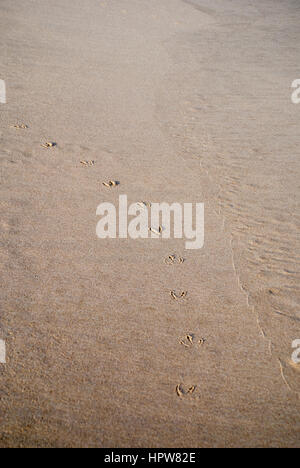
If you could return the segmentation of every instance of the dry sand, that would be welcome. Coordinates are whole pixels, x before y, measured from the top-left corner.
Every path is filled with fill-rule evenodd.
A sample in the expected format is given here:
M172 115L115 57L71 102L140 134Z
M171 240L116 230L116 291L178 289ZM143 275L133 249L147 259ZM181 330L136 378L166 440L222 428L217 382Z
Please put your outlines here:
M299 407L300 374L297 365L291 365L292 341L299 337L299 127L300 107L291 103L291 82L299 77L300 9L299 1L161 0L14 0L0 0L0 78L7 83L7 104L0 104L1 232L1 266L0 338L6 341L7 363L0 366L0 447L56 447L193 447L298 446L300 440ZM119 194L127 194L129 201L205 202L205 244L203 250L184 250L184 240L99 240L96 236L96 207L105 200L117 204ZM175 252L185 258L184 264L166 265L163 258ZM169 290L189 291L184 301L173 301ZM118 187L105 188L102 181L120 180ZM13 124L28 124L28 129L11 128ZM52 148L41 147L46 141L58 143ZM95 161L94 165L84 167L79 161ZM194 385L196 390L180 396ZM193 346L185 335L194 336Z

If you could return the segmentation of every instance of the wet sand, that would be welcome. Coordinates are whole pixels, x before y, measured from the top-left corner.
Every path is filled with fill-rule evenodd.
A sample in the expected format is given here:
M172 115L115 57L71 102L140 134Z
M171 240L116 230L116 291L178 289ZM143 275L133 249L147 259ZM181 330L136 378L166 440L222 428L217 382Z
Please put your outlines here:
M228 0L124 0L120 1L70 0L0 2L0 78L6 82L7 104L0 104L1 240L0 338L6 341L7 364L0 364L0 447L299 447L300 367L291 364L292 340L300 339L299 290L299 106L291 103L291 82L299 76L299 28L300 8L297 1L232 2ZM129 202L205 202L205 244L201 250L185 250L183 239L98 239L96 235L96 207L103 202L118 204L119 194L127 194ZM163 260L175 252L186 260L182 264L168 265ZM172 290L189 292L184 300L176 301L169 295ZM101 183L111 180L121 181L117 187L107 188ZM56 147L42 148L45 141L58 143ZM12 125L25 123L29 128L17 129ZM94 165L82 166L81 161L94 161Z

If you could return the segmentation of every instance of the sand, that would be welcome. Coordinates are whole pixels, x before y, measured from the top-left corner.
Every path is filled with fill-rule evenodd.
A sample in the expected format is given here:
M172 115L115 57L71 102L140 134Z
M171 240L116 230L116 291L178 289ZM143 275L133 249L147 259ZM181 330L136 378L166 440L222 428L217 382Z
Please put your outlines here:
M0 1L0 79L6 83L6 104L0 102L1 236L0 338L6 342L6 364L0 364L0 447L297 447L300 441L299 401L300 367L291 361L293 339L299 339L299 105L291 104L291 82L299 77L300 7L298 1L162 0L44 0ZM118 203L119 194L126 194L129 201L205 203L205 241L203 249L186 251L183 239L100 239L96 237L97 207L102 202ZM185 262L164 262L174 253ZM176 301L169 292L188 294ZM120 185L105 187L109 181L118 181Z

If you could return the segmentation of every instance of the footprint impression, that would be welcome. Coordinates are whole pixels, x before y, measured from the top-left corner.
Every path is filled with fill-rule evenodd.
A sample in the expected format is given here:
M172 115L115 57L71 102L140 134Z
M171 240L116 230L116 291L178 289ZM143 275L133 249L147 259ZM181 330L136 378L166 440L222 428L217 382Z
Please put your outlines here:
M206 341L205 338L203 338L197 339L195 335L191 333L189 333L179 340L179 343L183 346L187 348L189 348L197 346L203 346Z
M184 300L187 296L187 291L181 291L177 292L173 290L171 292L170 290L170 295L173 300L178 301Z
M170 255L164 259L164 262L168 265L181 264L185 261L183 257L179 256L175 255L177 254L173 254L171 255Z
M179 398L184 398L193 395L197 388L197 386L195 385L187 386L181 383L176 386L176 393Z

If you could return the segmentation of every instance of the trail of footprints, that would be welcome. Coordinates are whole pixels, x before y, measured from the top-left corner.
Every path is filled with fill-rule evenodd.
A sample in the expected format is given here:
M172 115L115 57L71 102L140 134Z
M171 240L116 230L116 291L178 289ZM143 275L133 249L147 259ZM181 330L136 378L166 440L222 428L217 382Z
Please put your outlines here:
M179 339L179 344L185 348L189 349L203 346L205 342L204 338L197 339L193 333L188 333ZM193 395L197 389L197 385L190 385L188 386L183 383L180 383L176 385L175 389L177 397L181 399L189 397ZM173 254L168 256L164 261L168 265L182 264L185 261L183 257L177 256ZM182 301L186 299L187 295L187 291L177 291L172 290L170 293L171 298L175 301Z
M205 342L205 338L196 339L194 334L187 334L179 340L179 343L186 348L198 347L203 346ZM175 390L178 397L181 398L187 397L193 395L197 388L197 385L187 386L181 383L177 384ZM185 259L181 256L174 254L169 254L164 260L165 265L180 265L184 263ZM187 291L179 291L171 290L169 294L171 298L175 301L181 301L187 298ZM150 226L149 231L159 236L163 231L163 227L159 225L158 230ZM147 207L151 207L151 202L138 202L138 205L145 208Z
M196 339L195 335L191 333L187 333L185 336L179 339L179 344L188 349L203 346L206 340L204 338ZM175 388L176 395L181 399L193 395L197 389L197 385L186 385L183 383L178 383ZM184 264L185 260L182 256L178 256L175 254L169 254L164 260L164 264L171 266ZM187 291L179 291L171 290L169 294L173 301L182 301L186 299L187 295ZM116 187L121 183L118 181L110 180L101 184L107 188L112 188ZM95 165L95 160L80 160L80 164L84 167L91 167ZM150 227L149 231L159 236L163 233L163 227L159 226L158 228ZM47 149L58 146L56 142L47 141L40 146ZM28 128L27 124L18 124L12 125L9 127L21 130L29 129ZM147 208L151 207L151 203L147 201L142 201L137 204L143 208Z

